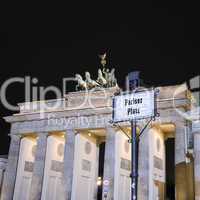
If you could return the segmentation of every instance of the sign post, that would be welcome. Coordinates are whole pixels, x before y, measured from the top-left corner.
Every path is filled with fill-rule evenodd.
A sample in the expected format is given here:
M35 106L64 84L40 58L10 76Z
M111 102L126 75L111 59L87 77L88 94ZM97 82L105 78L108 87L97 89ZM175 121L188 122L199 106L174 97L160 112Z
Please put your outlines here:
M138 152L139 140L139 136L137 136L137 121L142 119L155 117L156 109L155 93L153 89L149 90L145 89L141 90L135 90L134 92L113 97L113 123L117 123L121 122L130 121L131 123L131 141L132 145L131 152L131 200L137 200L138 178Z
M138 177L138 142L137 131L136 129L137 125L136 120L132 120L131 123L131 131L132 145L131 152L132 158L131 167L132 171L131 176L131 200L137 200L137 193Z

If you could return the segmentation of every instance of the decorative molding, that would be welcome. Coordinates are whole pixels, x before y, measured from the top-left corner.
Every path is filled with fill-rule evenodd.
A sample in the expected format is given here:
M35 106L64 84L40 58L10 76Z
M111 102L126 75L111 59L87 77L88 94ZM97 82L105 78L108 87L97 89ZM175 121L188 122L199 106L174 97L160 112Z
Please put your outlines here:
M64 164L63 162L55 160L52 160L51 163L51 170L57 172L63 172Z
M124 170L131 171L131 161L127 159L123 158L121 158L120 167L120 168Z
M24 171L29 172L33 173L31 172L33 172L34 164L34 163L29 161L25 161Z
M91 171L92 163L88 160L82 159L82 170L90 172Z

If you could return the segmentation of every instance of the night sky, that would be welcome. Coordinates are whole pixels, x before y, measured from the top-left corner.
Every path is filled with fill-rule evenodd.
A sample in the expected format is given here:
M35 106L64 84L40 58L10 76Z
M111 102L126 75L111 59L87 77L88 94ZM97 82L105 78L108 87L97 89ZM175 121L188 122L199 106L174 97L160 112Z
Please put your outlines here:
M107 51L108 57L108 66L116 68L116 75L121 86L124 86L125 77L129 71L140 70L142 78L146 84L155 86L162 85L170 85L182 83L186 80L199 74L200 58L199 60L200 46L199 13L197 5L182 2L166 1L161 4L155 3L151 1L147 3L142 2L124 6L115 4L110 5L97 1L92 4L80 3L76 5L49 5L15 5L6 12L1 14L0 39L0 86L8 79L15 76L20 77L29 76L39 78L38 86L46 86L53 85L61 87L63 77L73 76L76 73L84 74L86 70L90 71L93 78L96 78L98 69L100 65L98 55ZM10 126L0 119L0 154L7 154L9 143L8 135ZM24 89L22 84L17 84L9 88L7 95L8 99L14 104L24 101ZM11 115L13 112L6 109L0 104L0 117ZM50 94L47 98L54 98ZM69 88L71 92L75 88Z

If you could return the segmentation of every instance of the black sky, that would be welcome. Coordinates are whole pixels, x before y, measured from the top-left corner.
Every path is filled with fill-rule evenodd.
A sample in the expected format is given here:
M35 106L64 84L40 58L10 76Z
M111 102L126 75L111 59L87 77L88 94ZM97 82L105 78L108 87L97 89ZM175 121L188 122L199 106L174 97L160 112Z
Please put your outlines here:
M97 1L92 4L93 5L84 3L75 5L58 5L50 4L42 5L38 4L26 5L14 5L1 14L0 43L0 84L2 85L4 81L11 77L28 75L39 78L39 82L38 86L46 86L53 85L61 87L61 83L62 78L74 75L76 73L82 73L86 70L90 71L94 78L96 77L99 64L98 54L103 53L105 50L108 54L109 65L116 68L116 75L121 85L124 85L124 78L127 73L134 70L140 70L142 77L147 84L156 86L159 85L168 85L181 83L198 74L200 63L199 58L200 48L199 13L197 4L169 1L160 3L151 1L129 4L124 5L110 4ZM0 154L7 153L8 147L8 140L9 126L1 118L0 123L0 133L1 137ZM24 101L24 95L23 86L19 84L14 87L10 87L7 97L15 104ZM5 109L1 104L0 109L1 117L12 114L12 112ZM0 7L4 10L4 6Z

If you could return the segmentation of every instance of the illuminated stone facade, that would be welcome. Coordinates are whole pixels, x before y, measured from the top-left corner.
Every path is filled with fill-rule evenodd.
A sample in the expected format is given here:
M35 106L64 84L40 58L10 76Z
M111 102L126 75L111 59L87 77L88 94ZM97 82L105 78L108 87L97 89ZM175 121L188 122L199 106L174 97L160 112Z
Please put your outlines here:
M117 126L113 126L110 122L112 118L112 96L119 91L115 88L108 88L104 90L95 90L86 95L84 91L69 93L62 100L47 101L48 108L43 108L39 102L20 104L20 113L4 118L7 122L11 123L11 129L10 131L11 141L8 159L8 165L5 173L3 185L1 193L1 200L41 200L58 200L95 200L99 199L99 195L107 194L107 200L126 200L130 199L130 172L131 148L127 137ZM148 127L141 136L139 150L139 174L138 199L142 200L165 199L166 173L166 148L165 141L169 138L175 138L174 146L175 162L174 161L176 197L177 200L200 199L200 156L200 130L197 125L194 132L194 146L189 148L187 144L187 136L192 134L189 123L177 110L184 112L188 111L190 107L190 102L187 96L187 89L173 97L175 90L180 86L172 86L170 87L160 87L157 102L158 112L161 114ZM119 124L130 135L130 124L128 122ZM142 129L145 123L142 121L138 123L138 129ZM100 176L99 172L100 164L104 173ZM53 106L56 101L58 104L56 108ZM103 183L103 191L99 189ZM104 160L99 158L103 155ZM103 154L100 149L104 149ZM194 170L194 175L190 172ZM105 147L100 146L104 143Z

